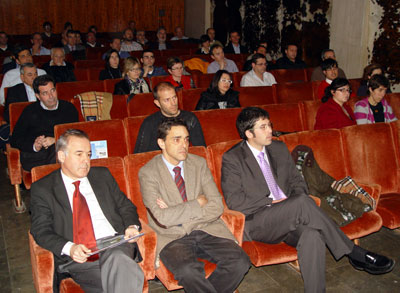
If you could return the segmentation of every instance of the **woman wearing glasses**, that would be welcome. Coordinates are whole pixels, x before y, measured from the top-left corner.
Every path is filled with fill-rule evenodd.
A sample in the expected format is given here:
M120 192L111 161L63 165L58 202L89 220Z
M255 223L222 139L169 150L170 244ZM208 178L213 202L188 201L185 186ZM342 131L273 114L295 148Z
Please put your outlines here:
M115 83L114 94L121 95L131 94L146 93L150 92L149 87L145 80L142 78L140 78L141 70L141 65L138 59L131 57L125 58L122 76L124 79L116 84Z
M184 75L184 64L182 60L180 58L176 57L171 57L167 59L167 64L168 72L171 74L163 81L169 82L174 86L176 90L187 89L195 88L194 82L193 81L190 76L191 75Z
M325 94L321 101L323 103L318 110L316 117L316 120L314 128L316 130L320 129L337 128L341 128L346 126L355 125L356 123L355 117L353 111L347 103L349 99L351 92L350 85L348 80L343 78L335 78L332 82L325 90Z
M224 70L218 70L215 74L211 83L209 87L206 91L202 93L199 101L196 107L196 110L221 109L240 107L239 98L239 92L232 89L233 84L231 75L228 71Z

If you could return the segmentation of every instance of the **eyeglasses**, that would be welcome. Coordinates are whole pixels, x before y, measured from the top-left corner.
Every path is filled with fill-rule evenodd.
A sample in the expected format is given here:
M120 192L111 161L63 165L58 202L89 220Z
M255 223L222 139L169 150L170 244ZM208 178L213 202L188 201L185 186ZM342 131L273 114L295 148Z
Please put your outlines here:
M341 91L339 92L346 93L347 92L352 93L352 90L348 88L344 88L340 89L336 89L336 91Z
M227 83L232 84L233 81L232 80L224 79L219 80L224 83Z
M262 126L255 128L256 127L251 128L254 129L252 130L259 129L263 131L265 131L267 129L271 129L273 128L273 124L270 122L271 123L260 125Z
M183 70L183 67L178 67L174 68L171 68L172 71L181 70Z
M130 69L130 71L139 72L141 71L141 68L134 68Z

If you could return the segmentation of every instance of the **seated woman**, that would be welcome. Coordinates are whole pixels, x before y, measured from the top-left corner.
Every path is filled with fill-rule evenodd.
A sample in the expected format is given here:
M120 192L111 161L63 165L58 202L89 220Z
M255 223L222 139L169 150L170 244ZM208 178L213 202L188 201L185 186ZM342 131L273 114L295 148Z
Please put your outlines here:
M124 62L124 66L122 75L124 79L116 84L115 83L114 94L122 95L131 94L146 93L150 92L149 87L145 80L142 78L140 78L141 70L141 65L138 59L131 57L127 57Z
M215 74L211 83L207 91L203 92L197 105L196 110L220 109L240 107L239 98L239 92L232 89L233 84L231 75L228 71L224 70L218 70Z
M341 128L346 126L355 125L356 123L353 111L347 103L349 99L351 91L349 81L343 78L335 78L332 82L325 90L325 94L321 101L323 103L318 110L316 117L316 122L314 128L316 130L320 129L337 128Z
M194 82L193 81L189 75L183 75L184 68L184 64L182 60L180 58L176 57L171 57L167 59L167 64L168 72L171 74L163 81L169 82L177 89L175 90L186 89L195 88Z
M385 76L380 74L376 74L369 79L368 84L369 96L359 101L355 105L355 109L354 113L356 120L357 124L370 124L378 122L390 122L398 120L395 116L391 107L384 97L389 86L389 80Z
M360 86L357 91L357 96L361 97L365 97L369 95L368 84L369 79L373 76L377 74L384 74L384 72L383 68L380 64L374 63L365 67L364 70L362 80L360 84ZM387 89L387 93L391 93L389 86Z
M122 77L122 74L119 66L120 58L118 51L114 49L111 49L105 53L105 69L101 71L99 76L99 80L113 79L117 79Z
M200 47L196 52L196 54L202 54L206 55L210 54L210 39L208 35L207 34L200 36Z

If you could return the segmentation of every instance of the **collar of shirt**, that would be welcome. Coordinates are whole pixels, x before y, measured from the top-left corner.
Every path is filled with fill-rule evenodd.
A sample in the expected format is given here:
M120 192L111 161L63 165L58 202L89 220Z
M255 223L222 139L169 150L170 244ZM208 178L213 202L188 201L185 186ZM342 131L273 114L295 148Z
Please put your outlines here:
M54 64L53 60L51 60L49 64L51 66L58 66ZM64 60L63 63L61 66L66 66L66 64Z
M50 109L46 107L42 101L40 101L40 104L43 109L50 111L54 111L58 109L59 101L57 101L57 104L55 108L54 109Z
M247 144L250 149L250 150L255 158L258 164L260 165L260 163L258 157L258 156L261 151L258 150L249 144L247 140L246 142ZM269 162L268 157L266 153L265 146L264 146L262 151L264 154L264 158L268 163L269 165Z
M175 177L175 172L172 170L177 166L181 168L181 175L184 180L184 174L183 161L179 161L181 162L177 165L174 165L168 162L164 156L162 154L162 158L170 173L174 181Z
M37 99L35 95L34 90L28 85L24 83L25 89L28 97L28 101L30 102L34 102L38 100Z
M331 82L333 81L327 78L326 79L325 81L329 84L333 83Z

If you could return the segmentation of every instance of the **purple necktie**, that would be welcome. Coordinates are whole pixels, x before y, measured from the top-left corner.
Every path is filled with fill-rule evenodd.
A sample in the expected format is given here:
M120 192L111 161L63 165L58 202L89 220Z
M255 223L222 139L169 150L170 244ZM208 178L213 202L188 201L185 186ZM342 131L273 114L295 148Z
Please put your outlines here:
M286 196L279 187L274 178L270 167L265 159L264 154L263 152L259 152L258 158L260 162L260 166L265 179L267 183L269 189L274 200L278 200L286 198Z

